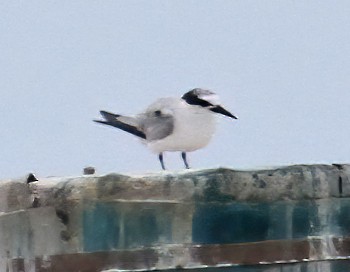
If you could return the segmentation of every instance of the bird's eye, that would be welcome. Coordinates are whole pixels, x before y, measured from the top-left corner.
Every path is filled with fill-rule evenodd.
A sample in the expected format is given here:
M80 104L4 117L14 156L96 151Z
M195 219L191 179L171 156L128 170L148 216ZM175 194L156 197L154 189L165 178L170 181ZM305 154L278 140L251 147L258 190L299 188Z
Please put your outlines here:
M157 110L154 112L155 116L160 116L161 115L161 111L159 110Z

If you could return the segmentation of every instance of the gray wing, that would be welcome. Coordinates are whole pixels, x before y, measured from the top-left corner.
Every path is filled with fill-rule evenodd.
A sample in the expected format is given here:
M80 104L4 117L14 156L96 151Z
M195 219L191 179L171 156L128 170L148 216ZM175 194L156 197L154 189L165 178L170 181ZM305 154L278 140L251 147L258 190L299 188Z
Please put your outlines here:
M162 139L168 136L173 133L174 127L174 118L171 116L147 116L149 117L144 116L140 122L141 129L145 133L147 141L153 141Z
M138 124L138 120L135 118L131 117L127 117L111 113L104 111L100 111L101 114L105 120L94 120L95 122L115 127L132 134L139 137L143 139L147 139L145 134L139 126Z

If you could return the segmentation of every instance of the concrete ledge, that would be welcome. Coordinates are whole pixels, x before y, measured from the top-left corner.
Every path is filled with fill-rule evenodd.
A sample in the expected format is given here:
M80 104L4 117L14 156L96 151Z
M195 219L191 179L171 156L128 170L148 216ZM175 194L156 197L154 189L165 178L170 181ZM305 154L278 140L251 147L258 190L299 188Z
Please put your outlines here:
M177 173L168 172L139 176L129 176L117 174L60 178L42 178L27 185L26 178L0 182L0 271L100 271L110 269L138 270L212 267L239 266L244 269L251 265L265 264L266 271L277 264L300 263L312 261L322 261L325 266L334 266L334 260L347 259L350 254L349 238L350 226L350 165L299 165L259 171L236 171L229 169L188 170Z

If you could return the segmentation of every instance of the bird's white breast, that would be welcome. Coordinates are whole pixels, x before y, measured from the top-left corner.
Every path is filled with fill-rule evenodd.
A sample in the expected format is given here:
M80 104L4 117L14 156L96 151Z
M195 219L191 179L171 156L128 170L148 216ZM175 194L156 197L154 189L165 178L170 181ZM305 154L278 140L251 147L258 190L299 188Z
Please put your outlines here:
M214 114L207 109L198 106L188 105L185 101L181 100L173 107L174 117L175 120L173 133L164 139L150 142L147 144L151 151L158 153L165 151L179 151L190 152L205 147L209 142L215 131L216 120Z

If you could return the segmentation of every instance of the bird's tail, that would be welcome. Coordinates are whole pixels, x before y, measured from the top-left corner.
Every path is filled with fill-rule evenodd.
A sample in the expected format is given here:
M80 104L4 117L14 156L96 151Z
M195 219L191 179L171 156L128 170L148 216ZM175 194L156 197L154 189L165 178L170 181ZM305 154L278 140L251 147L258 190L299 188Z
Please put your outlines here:
M121 115L116 114L105 111L100 111L101 114L104 119L105 120L92 120L95 122L115 127L132 134L139 137L146 140L146 136L142 131L137 125L135 120L131 117L125 117Z

